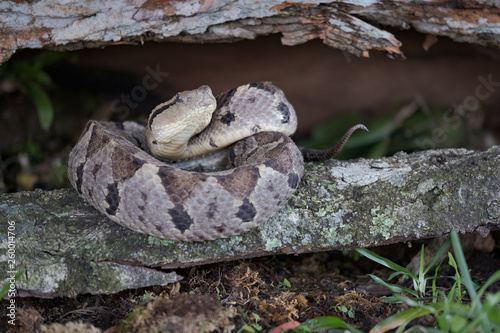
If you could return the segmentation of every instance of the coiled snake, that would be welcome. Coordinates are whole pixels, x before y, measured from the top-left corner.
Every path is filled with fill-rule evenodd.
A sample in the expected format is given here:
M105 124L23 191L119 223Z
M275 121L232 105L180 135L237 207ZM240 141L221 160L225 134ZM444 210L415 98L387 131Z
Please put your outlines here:
M76 145L70 153L68 171L70 182L82 197L110 219L133 230L162 238L186 241L201 241L227 237L244 232L267 220L283 206L298 186L304 170L304 160L322 160L330 158L340 152L352 133L359 128L367 129L362 125L353 126L335 147L325 151L298 148L289 137L296 130L297 118L294 110L281 90L269 82L258 82L237 87L214 98L208 85L195 90L182 92L154 109L145 123L127 121L122 123L89 121ZM183 160L176 165L187 166L206 162L211 165L226 163L232 168L214 172L199 172L183 170L173 166L177 160ZM205 154L203 162L199 162L194 156ZM153 157L150 152L163 160Z

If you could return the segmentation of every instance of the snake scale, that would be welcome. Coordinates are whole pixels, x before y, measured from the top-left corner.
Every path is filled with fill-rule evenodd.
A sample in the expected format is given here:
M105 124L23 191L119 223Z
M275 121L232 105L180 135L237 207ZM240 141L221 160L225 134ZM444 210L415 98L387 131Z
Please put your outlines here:
M354 130L367 127L360 125L353 126L335 147L325 151L298 148L289 137L297 128L297 115L281 90L269 82L256 82L232 89L215 98L208 86L176 94L172 99L157 106L151 113L147 122L107 122L89 121L69 157L68 173L71 184L84 199L113 221L138 232L162 238L184 241L203 241L227 237L247 231L272 217L287 201L297 187L304 172L304 160L323 160L334 156L341 150ZM226 163L230 168L213 172L190 171L177 168L206 162L212 164ZM197 161L196 156L201 154L204 162Z

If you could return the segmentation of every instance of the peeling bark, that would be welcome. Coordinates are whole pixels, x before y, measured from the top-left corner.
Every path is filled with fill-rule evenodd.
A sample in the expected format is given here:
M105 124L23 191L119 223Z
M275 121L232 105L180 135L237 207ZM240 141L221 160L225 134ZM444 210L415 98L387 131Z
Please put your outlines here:
M134 1L122 0L95 2L80 0L73 1L69 7L66 2L54 0L0 2L0 63L6 61L13 53L25 48L38 48L67 50L127 43L142 43L147 41L221 42L255 38L261 35L281 33L283 45L296 45L318 37L330 46L360 56L367 57L372 49L381 50L395 56L403 56L400 49L401 43L390 33L378 26L384 25L407 29L412 28L425 33L449 37L457 41L500 47L500 3L496 1L467 0L457 1L419 0L415 1L389 0L352 1L338 0L326 0L319 4L302 1L291 2L279 0L261 1L228 0L224 1L156 1L142 0Z
M47 297L75 295L81 293L113 293L124 289L171 283L179 280L180 276L166 270L215 262L278 254L297 254L307 252L367 247L445 235L454 230L463 233L478 233L484 236L491 230L500 230L500 145L483 152L477 152L460 149L434 150L411 154L399 153L393 157L370 160L364 159L346 162L333 160L322 163L309 163L297 192L273 218L252 231L226 239L197 243L187 243L164 240L133 232L112 222L83 201L73 189L0 194L0 233L2 257L6 259L7 249L15 245L15 265L9 268L7 260L0 261L0 270L5 272L25 269L26 273L17 284L19 295ZM14 232L15 236L7 235L8 231Z

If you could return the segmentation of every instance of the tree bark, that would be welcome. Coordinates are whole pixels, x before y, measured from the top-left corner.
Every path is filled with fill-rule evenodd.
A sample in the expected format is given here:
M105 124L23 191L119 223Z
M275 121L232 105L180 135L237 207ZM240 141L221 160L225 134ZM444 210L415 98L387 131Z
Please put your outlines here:
M491 230L500 229L500 145L483 152L468 151L463 149L432 150L411 154L399 153L392 157L371 160L363 159L348 162L332 160L322 163L307 163L305 174L296 193L272 219L252 231L226 239L197 243L186 243L164 240L133 232L112 222L83 201L73 189L0 194L0 233L2 256L15 256L15 262L4 260L0 263L0 270L10 275L24 268L25 273L17 283L19 295L46 297L75 295L81 293L111 293L126 289L171 283L181 278L171 269L223 261L277 254L292 254L373 246L446 235L452 230L464 233L478 233L484 236Z
M263 1L228 0L222 1L153 1L141 0L132 2L123 0L92 2L81 0L72 1L70 6L65 2L55 0L25 1L0 1L0 63L6 61L14 53L25 48L37 48L67 50L127 43L142 43L146 41L219 42L256 38L261 35L282 33L282 44L296 45L318 37L330 46L360 56L367 57L372 49L385 51L394 56L403 57L400 47L402 43L380 25L391 26L401 29L413 28L424 33L449 37L456 41L496 47L500 47L500 3L496 1L465 0L461 1L418 0L414 1L392 0L353 1L339 0L326 0L319 4L298 1L290 2L281 0Z

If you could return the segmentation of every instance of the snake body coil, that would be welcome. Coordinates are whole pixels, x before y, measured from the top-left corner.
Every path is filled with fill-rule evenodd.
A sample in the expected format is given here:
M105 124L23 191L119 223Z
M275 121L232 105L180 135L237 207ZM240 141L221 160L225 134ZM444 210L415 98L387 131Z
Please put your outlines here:
M162 119L165 113L182 114L186 108L192 108L193 96L202 92L210 98L212 92L205 86L190 92L179 93L169 101L158 106L151 114L147 123L127 122L120 123L89 121L78 142L70 154L68 165L68 175L73 187L93 206L112 220L133 230L162 238L186 241L201 241L227 237L244 232L267 220L283 206L298 186L304 170L303 154L309 156L315 155L314 151L301 151L288 136L294 132L297 122L294 109L286 99L282 91L269 82L261 82L238 87L219 96L214 102L210 123L206 129L200 132L196 128L192 137L167 150L162 158L172 161L178 158L191 158L195 154L217 151L231 145L226 154L218 154L227 160L232 168L215 172L193 172L180 169L151 156L148 152L156 151L160 141L176 141L154 132L165 123L182 121L182 117ZM359 125L350 130L326 158L342 149L343 145L354 130L365 126Z

